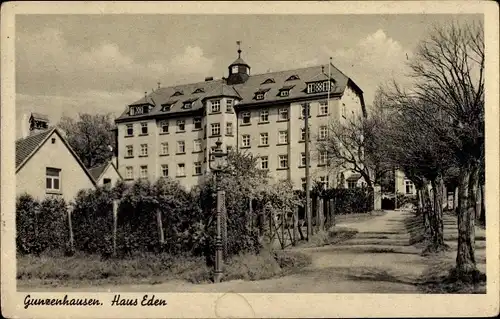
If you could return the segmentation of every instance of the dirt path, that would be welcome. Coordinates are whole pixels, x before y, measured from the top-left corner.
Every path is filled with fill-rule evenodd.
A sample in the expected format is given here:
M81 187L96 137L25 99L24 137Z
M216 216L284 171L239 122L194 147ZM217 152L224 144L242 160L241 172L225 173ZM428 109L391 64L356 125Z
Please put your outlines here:
M412 212L402 211L390 211L386 214L369 220L340 224L338 226L358 229L359 233L354 237L339 245L332 245L316 248L294 248L300 251L311 255L313 261L311 265L298 274L273 279L249 282L245 281L231 281L218 284L193 284L177 281L171 281L155 285L134 285L90 287L69 290L88 291L124 292L144 291L159 292L253 292L282 293L286 292L309 293L329 292L334 293L416 293L420 292L416 285L423 273L429 270L430 264L429 258L420 255L421 249L410 245L410 235L404 223L412 216ZM456 221L453 227L453 217L448 216L445 225L445 234L450 245L454 245L456 234ZM441 257L443 262L452 262L454 257L453 251ZM68 288L50 288L51 291L68 291ZM479 261L483 252L478 249ZM49 290L47 287L33 290Z

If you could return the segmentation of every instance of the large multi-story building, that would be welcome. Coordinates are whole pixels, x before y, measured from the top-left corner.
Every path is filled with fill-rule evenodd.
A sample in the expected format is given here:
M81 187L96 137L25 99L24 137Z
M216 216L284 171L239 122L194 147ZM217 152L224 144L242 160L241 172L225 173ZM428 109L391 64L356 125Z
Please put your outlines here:
M290 179L297 188L303 186L305 179L305 146L304 113L306 105L309 105L310 151L310 166L311 180L331 185L338 182L339 169L328 167L326 154L318 152L315 146L317 140L326 138L331 120L340 120L353 114L366 114L362 90L348 77L332 65L310 67L284 71L252 75L250 66L241 58L241 50L238 50L238 58L230 64L228 77L216 80L208 76L203 82L158 88L141 99L127 106L126 110L116 119L118 144L117 155L119 172L127 180L146 178L153 180L163 176L170 176L188 188L197 184L209 168L207 159L211 149L219 138L227 150L249 151L260 158L260 168L269 170L274 179ZM351 172L347 171L345 183L354 183L348 179Z

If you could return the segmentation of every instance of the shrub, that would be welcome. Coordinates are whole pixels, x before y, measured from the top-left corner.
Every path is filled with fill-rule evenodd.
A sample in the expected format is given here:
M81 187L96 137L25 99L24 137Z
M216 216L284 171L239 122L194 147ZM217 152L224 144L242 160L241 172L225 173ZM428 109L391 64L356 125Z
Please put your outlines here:
M225 273L224 280L231 280L240 279L247 280L260 280L275 277L281 273L281 268L277 261L274 257L273 254L268 251L264 251L259 254L249 254L249 253L237 255L229 260L225 269Z
M304 253L299 252L285 251L277 251L273 254L275 259L282 270L282 274L287 274L292 273L304 268L312 263L312 257Z
M66 202L61 198L46 198L41 203L36 200L30 195L25 194L18 197L16 204L16 247L18 252L22 254L39 254L47 250L64 249L68 240L67 213Z

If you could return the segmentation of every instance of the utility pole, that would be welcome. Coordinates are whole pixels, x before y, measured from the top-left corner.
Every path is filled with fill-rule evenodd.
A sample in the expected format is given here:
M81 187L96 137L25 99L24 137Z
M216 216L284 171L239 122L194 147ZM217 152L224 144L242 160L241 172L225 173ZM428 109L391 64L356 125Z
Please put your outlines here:
M305 213L307 220L307 241L309 241L311 237L312 233L312 215L310 201L311 203L310 194L310 175L309 168L310 164L309 143L309 103L303 103L304 111L305 135L305 157L306 165L305 169L306 187L305 194L306 192L306 202Z

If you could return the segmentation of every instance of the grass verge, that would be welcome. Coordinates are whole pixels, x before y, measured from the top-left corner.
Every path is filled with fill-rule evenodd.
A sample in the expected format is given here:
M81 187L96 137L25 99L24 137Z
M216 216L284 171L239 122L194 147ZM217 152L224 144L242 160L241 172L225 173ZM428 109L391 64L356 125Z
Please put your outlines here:
M100 285L159 284L167 281L178 280L189 282L194 284L211 283L213 276L213 269L206 266L204 257L182 256L173 256L165 254L142 253L126 258L103 258L98 255L91 255L79 253L69 257L54 253L49 253L39 256L17 256L17 277L19 286L23 287L56 286L67 286L71 287ZM257 255L247 254L233 257L226 263L224 280L242 279L247 280L259 280L282 276L295 272L311 263L310 256L297 252L280 251L276 252L264 251Z

